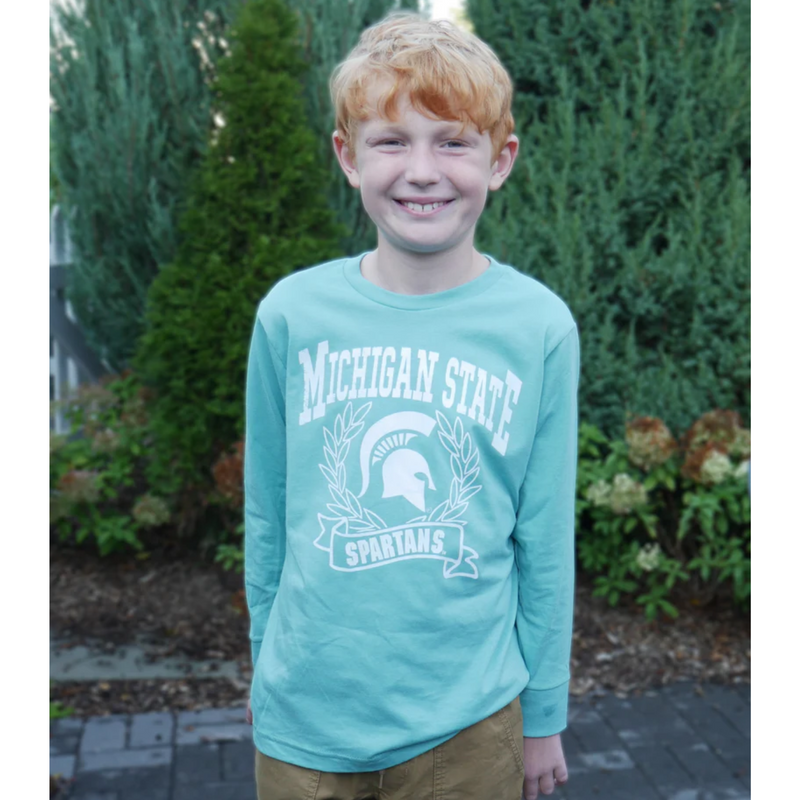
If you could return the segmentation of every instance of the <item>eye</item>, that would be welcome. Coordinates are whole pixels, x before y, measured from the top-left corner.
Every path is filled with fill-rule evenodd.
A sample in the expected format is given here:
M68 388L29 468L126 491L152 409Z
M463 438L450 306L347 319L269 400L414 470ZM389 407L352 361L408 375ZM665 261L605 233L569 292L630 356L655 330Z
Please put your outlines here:
M448 149L453 149L452 145L456 148L462 148L467 145L463 142L455 140L450 140L445 143Z
M380 141L378 145L385 146L391 146L403 144L400 140L396 139L386 139Z

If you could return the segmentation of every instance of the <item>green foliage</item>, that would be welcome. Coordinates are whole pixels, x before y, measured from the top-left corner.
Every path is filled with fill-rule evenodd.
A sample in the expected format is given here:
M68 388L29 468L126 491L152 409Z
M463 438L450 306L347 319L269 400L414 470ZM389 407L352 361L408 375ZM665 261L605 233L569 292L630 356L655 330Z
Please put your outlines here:
M54 206L60 202L60 188L58 180L53 169L53 160L54 150L51 138L50 145L50 181L49 185L50 189L50 211L52 212Z
M745 609L750 601L750 509L744 453L688 444L689 452L675 448L665 453L663 462L642 469L630 441L610 440L595 426L582 422L579 433L579 455L576 510L577 550L580 567L595 577L595 593L615 606L623 596L635 597L650 620L662 613L677 617L676 597L687 598L697 604L704 604L724 593ZM710 470L708 458L721 460L722 470Z
M222 33L238 0L87 0L80 4L55 4L51 24L50 91L55 104L51 114L51 204L55 190L69 220L76 259L68 273L67 293L90 346L117 371L126 367L142 328L146 293L160 266L174 257L178 242L176 224L187 190L187 179L203 152L213 123L210 86L216 62L224 52Z
M220 563L225 570L230 571L234 571L238 574L242 574L244 567L244 550L243 546L244 528L243 522L236 528L237 542L228 542L218 545L216 549L215 562Z
M115 376L105 383L82 386L74 397L60 403L70 424L70 434L66 436L51 435L50 466L50 511L51 527L60 541L78 544L92 543L101 556L120 551L142 551L144 544L140 535L146 528L158 528L170 522L170 512L167 500L150 491L144 475L152 442L147 430L146 396L135 375Z
M222 565L223 569L242 573L244 566L244 471L244 439L237 442L227 453L223 453L217 460L213 468L214 489L210 496L221 523L213 544L215 549L214 561Z
M211 481L211 467L217 457L242 435L244 427L244 390L248 348L257 304L277 280L297 269L340 256L337 244L342 231L335 225L322 190L329 177L319 162L317 143L304 117L300 78L306 69L297 44L296 18L280 0L250 0L230 31L231 55L220 63L214 103L226 121L202 162L180 227L183 239L176 259L161 270L148 295L146 331L139 344L135 362L148 385L156 391L152 423L160 448L150 473L152 482L173 492L192 492L187 502L203 496Z
M316 136L321 160L327 170L329 201L345 231L341 241L341 251L352 254L360 253L376 247L376 230L363 208L359 192L350 187L336 160L330 138L335 128L335 117L330 99L329 80L334 69L348 54L356 44L363 30L381 19L392 10L402 9L418 11L418 0L351 0L347 2L331 2L327 0L290 0L290 4L300 15L302 36L301 40L303 55L309 66L304 82L304 95L309 121Z
M75 712L74 708L65 706L59 701L54 701L50 700L50 719L51 721L72 716Z
M477 34L492 46L513 77L520 153L509 181L491 200L478 226L477 245L547 284L567 301L580 327L582 351L581 409L584 417L612 436L620 435L625 412L656 414L674 428L684 429L708 407L734 408L748 419L750 398L749 314L750 177L749 2L682 0L632 0L622 3L605 0L468 0L467 7Z

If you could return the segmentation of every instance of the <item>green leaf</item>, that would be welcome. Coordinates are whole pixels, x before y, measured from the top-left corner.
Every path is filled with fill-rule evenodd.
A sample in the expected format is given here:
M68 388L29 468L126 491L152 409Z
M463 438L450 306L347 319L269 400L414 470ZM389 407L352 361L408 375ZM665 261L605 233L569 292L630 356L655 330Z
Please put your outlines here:
M672 604L663 598L658 600L659 607L673 619L677 618L679 615L678 609Z

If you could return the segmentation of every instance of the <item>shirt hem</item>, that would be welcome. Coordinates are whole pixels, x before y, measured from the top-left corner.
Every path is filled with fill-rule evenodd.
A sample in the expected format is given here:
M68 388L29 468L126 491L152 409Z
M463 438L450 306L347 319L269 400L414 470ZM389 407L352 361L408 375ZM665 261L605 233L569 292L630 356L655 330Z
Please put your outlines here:
M373 772L393 767L419 756L450 740L463 730L487 718L509 704L521 694L517 690L509 699L480 719L453 732L415 745L408 745L403 748L362 760L339 755L335 756L324 756L317 750L310 750L274 737L261 734L253 726L253 739L255 747L265 755L303 768L326 772L344 772L348 773Z
M410 746L386 755L365 761L344 757L325 757L320 755L318 751L311 751L275 738L259 736L254 728L253 737L255 746L261 753L275 759L307 769L326 772L351 773L372 772L390 768L410 760L440 745L457 735L460 731L425 743L421 749Z

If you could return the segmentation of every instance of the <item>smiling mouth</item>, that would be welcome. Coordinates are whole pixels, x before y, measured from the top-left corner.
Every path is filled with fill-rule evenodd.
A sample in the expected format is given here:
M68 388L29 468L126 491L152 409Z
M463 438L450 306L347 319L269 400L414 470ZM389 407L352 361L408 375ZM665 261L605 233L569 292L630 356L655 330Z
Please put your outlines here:
M438 201L427 204L422 204L409 201L395 200L395 202L407 209L417 213L431 213L453 202L452 200L442 201Z

